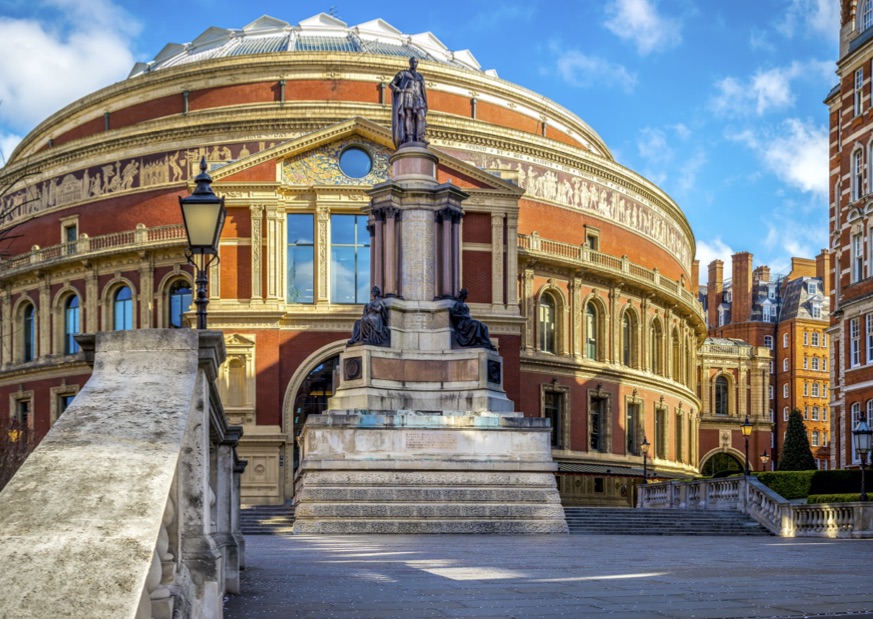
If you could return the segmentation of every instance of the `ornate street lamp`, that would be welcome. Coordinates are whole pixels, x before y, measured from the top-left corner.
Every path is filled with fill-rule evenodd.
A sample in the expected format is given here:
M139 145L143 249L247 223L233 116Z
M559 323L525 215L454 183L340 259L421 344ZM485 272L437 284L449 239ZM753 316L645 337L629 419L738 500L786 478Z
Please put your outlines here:
M650 445L645 436L640 446L643 459L643 484L647 484L647 456Z
M867 501L867 497L865 481L865 469L867 462L867 457L871 449L871 439L873 439L873 432L865 419L861 419L852 432L854 436L854 443L855 449L861 460L861 488L860 501Z
M745 419L741 426L742 433L745 440L745 469L744 473L746 477L750 475L749 458L749 437L752 431L752 425L747 414Z
M207 270L212 263L218 259L218 251L219 239L225 222L226 210L223 197L216 196L211 187L212 180L207 171L206 157L203 157L200 164L200 174L194 178L196 186L191 195L185 198L180 197L179 200L188 242L188 248L185 254L188 261L196 270L196 280L197 292L194 302L197 308L197 329L205 330L208 300L207 293L208 279ZM197 254L200 258L195 260Z
M766 470L767 465L770 461L770 457L766 450L761 454L760 458L762 465L762 470Z

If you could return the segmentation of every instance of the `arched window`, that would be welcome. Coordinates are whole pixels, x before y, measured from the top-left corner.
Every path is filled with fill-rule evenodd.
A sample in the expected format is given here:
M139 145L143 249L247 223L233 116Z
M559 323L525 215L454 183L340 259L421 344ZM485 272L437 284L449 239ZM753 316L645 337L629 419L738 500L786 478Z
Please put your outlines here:
M189 309L192 302L192 292L190 284L184 280L176 280L170 287L169 291L168 306L169 310L168 325L171 328L181 328L184 326L183 317L184 313Z
M729 414L729 386L727 378L723 376L718 376L715 380L715 387L714 392L715 402L714 411L715 415L726 416Z
M705 461L701 469L701 473L706 476L710 476L727 471L742 472L743 466L740 461L730 454L722 452L718 452Z
M556 321L557 305L553 296L548 293L544 293L541 297L539 305L539 349L544 352L557 353Z
M863 0L859 13L860 19L860 31L864 31L873 26L873 0Z
M671 340L672 372L672 379L677 382L680 381L681 374L680 369L681 365L680 348L680 343L677 331L674 328Z
M133 327L133 313L132 294L131 289L127 286L123 286L116 291L113 298L113 330L131 330Z
M634 367L637 365L636 360L637 349L636 334L636 317L632 311L627 310L623 313L622 320L622 362L625 366Z
M663 374L663 368L662 362L663 356L663 333L661 325L659 321L655 320L652 324L650 335L651 339L650 351L651 359L650 367L652 372L656 374Z
M600 323L599 314L595 303L590 302L586 304L585 313L585 353L587 358L593 360L601 360L599 341Z
M857 200L861 198L863 194L863 153L861 149L857 149L852 156L852 167L851 171L852 179L852 195L852 200Z
M24 309L22 314L23 328L23 335L22 360L26 362L34 360L36 356L36 332L35 309L32 304L28 304Z
M79 350L79 346L75 339L75 335L80 333L80 305L78 295L71 295L66 301L64 311L64 341L63 350L65 355L76 354Z

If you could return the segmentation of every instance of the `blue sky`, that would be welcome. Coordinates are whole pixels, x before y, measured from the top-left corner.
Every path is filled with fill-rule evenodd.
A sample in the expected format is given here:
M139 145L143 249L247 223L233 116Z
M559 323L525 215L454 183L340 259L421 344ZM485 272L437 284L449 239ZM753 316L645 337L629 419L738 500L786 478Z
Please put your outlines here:
M768 264L777 273L787 273L791 256L813 257L827 242L827 112L822 100L837 81L834 71L838 45L838 0L532 0L328 1L134 0L0 0L0 148L7 157L21 138L48 115L87 93L125 78L135 62L151 60L167 42L188 43L210 26L238 29L265 14L294 23L321 12L333 12L350 26L380 17L407 34L431 31L451 50L469 49L485 69L494 69L503 78L537 91L575 112L603 137L618 161L654 181L675 199L687 216L695 233L703 278L709 261L740 251L754 252L756 264Z

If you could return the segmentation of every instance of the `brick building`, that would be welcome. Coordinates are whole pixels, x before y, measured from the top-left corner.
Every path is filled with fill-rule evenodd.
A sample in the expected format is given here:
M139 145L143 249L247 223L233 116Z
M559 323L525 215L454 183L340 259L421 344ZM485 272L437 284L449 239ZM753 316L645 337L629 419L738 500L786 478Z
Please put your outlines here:
M192 276L186 261L178 198L189 193L199 160L206 156L217 193L224 196L229 211L220 246L220 263L210 271L209 326L224 331L228 355L218 380L229 419L246 427L239 451L248 462L242 489L247 502L280 503L294 495L295 437L307 415L322 411L333 391L333 370L369 291L369 237L364 207L369 189L385 180L392 151L390 80L415 55L427 80L429 145L438 157L438 179L469 192L461 225L461 280L473 315L486 322L504 360L504 387L519 411L553 420L553 454L560 466L559 486L568 503L627 503L629 485L642 479L641 439L659 436L654 464L660 477L696 473L696 353L705 335L705 320L697 298L694 236L680 207L652 182L616 163L607 145L588 124L558 104L482 69L469 51L448 51L433 34L404 35L380 19L352 27L324 13L295 24L264 16L240 30L209 29L188 45L167 45L151 62L138 64L127 79L89 95L52 115L25 137L0 175L18 181L3 200L20 235L7 248L12 257L0 264L0 401L9 402L10 412L43 435L90 374L73 337L77 332L190 325ZM659 414L670 427L654 431Z
M830 428L827 411L829 384L826 329L829 317L829 302L826 275L829 270L829 254L824 250L814 259L793 258L791 273L783 276L772 276L768 266L753 267L753 255L745 251L732 255L732 279L723 278L723 264L719 259L710 263L705 298L710 336L741 341L755 347L763 347L771 351L771 359L766 368L768 372L766 404L761 404L761 417L772 423L772 435L769 440L773 464L778 462L789 413L795 408L802 411L814 454L820 467L828 468Z
M839 57L837 61L838 85L824 99L829 111L830 131L829 160L830 184L829 216L830 246L833 261L831 299L831 323L828 332L831 339L831 464L838 468L850 468L860 464L852 443L852 430L862 417L873 422L873 223L870 218L873 147L873 97L871 91L873 68L873 1L842 0Z

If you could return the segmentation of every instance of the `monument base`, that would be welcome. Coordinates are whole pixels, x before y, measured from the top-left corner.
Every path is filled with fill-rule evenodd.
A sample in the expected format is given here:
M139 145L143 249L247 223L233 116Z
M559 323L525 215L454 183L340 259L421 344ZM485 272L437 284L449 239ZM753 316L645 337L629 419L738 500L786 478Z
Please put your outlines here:
M319 533L344 534L379 533L567 533L567 528L554 477L556 465L551 461L549 422L540 418L526 418L517 413L484 413L438 414L409 411L376 414L347 411L333 411L309 418L301 436L302 462L297 480L294 534Z

